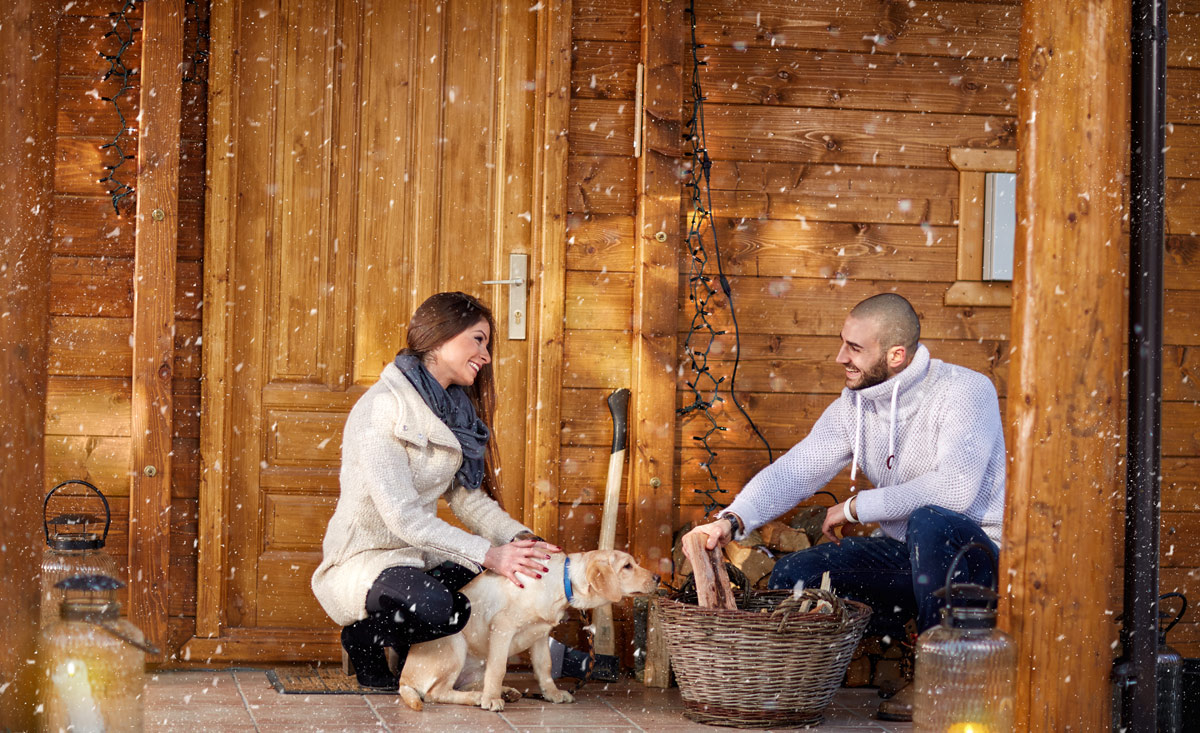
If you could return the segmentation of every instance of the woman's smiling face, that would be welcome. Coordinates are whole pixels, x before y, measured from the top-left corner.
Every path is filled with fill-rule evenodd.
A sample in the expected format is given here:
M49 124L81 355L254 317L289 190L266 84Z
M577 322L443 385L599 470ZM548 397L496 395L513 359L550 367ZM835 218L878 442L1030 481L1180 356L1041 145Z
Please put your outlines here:
M430 372L445 389L454 384L465 387L472 385L479 371L492 360L488 348L491 336L489 324L486 319L481 319L476 323L431 351L427 356L425 364Z

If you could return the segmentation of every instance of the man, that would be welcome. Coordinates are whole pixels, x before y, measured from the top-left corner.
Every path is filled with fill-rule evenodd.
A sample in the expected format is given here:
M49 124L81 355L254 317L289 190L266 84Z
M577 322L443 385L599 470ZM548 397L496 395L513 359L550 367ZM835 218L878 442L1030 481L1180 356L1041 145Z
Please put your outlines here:
M769 587L791 589L799 582L813 586L829 570L835 592L872 606L872 632L902 638L905 621L915 618L919 633L939 622L941 601L932 594L943 586L954 554L969 542L981 542L997 553L1004 511L1005 449L996 391L987 376L931 358L926 347L919 343L920 323L911 305L901 296L885 292L856 304L844 323L837 362L845 368L846 388L820 417L809 434L781 458L755 475L716 520L691 531L705 535L710 549L738 539L810 497L850 463L852 483L861 471L875 489L851 489L850 499L828 510L822 531L832 542L783 556L772 572ZM994 562L976 549L961 560L955 580L991 584ZM911 684L881 705L880 718L911 719ZM833 530L846 523L879 522L882 536L839 538Z

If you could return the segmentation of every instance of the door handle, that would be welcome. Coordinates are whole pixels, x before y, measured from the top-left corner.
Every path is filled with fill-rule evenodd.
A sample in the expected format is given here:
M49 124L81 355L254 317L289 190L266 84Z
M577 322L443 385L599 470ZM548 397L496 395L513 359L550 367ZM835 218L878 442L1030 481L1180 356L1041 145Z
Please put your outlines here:
M513 340L526 340L526 335L528 284L528 254L513 253L509 257L509 278L504 280L485 280L480 284L499 285L508 285L508 339Z

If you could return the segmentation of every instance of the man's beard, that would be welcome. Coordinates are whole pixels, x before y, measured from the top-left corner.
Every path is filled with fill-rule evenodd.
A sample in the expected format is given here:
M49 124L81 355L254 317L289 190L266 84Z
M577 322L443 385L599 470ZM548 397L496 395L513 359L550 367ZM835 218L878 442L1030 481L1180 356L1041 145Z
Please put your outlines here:
M889 377L886 361L886 356L874 364L869 367L865 370L860 370L861 379L859 384L851 389L857 391L871 387L886 381Z

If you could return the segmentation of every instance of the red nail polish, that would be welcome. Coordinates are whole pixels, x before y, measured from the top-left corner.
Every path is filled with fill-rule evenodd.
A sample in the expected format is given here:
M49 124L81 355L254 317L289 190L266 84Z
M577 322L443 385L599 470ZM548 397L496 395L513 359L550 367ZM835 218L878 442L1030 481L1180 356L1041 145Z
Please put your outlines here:
M535 577L538 579L541 579L542 577L542 575L537 573Z

